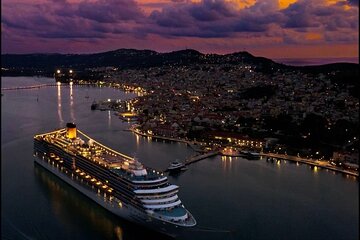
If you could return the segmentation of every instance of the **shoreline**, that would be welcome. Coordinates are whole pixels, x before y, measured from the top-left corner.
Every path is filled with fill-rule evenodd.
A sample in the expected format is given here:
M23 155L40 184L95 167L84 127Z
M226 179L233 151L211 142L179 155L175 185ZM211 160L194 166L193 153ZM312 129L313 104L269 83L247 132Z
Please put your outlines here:
M260 152L260 156L270 157L275 158L280 160L282 159L306 164L308 165L330 170L357 177L359 177L359 172L351 171L347 170L325 163L322 161L315 160L315 161L294 156L286 155L282 154L264 153ZM187 144L190 147L197 152L201 152L206 153L203 151L199 151L199 149L194 148L195 143L196 144L202 145L202 142L195 141L191 141L180 138L175 138L152 135L138 131L135 127L131 127L126 131L130 131L141 136L146 137L168 141L178 142ZM100 87L100 88L104 85L111 88L118 88L125 92L126 92L125 86L121 87L117 86L112 86L112 84L101 84L98 80L97 82L87 81L79 82L81 81L76 81L72 84L77 85ZM59 86L57 83L51 84L40 84L33 86L14 87L2 88L1 91L14 90L22 90L38 88L53 86ZM60 84L60 86L69 85L67 84ZM218 155L222 155L219 151ZM135 93L137 92L133 91Z
M330 166L322 161L314 160L316 161L301 158L294 156L280 154L266 153L262 153L261 151L260 156L269 157L275 158L281 160L285 160L306 164L311 166L315 166L324 169L332 170L333 171L338 172L356 177L360 177L358 172L350 171L343 169L330 165ZM189 141L182 139L173 138L154 135L150 135L139 131L135 128L133 126L128 129L124 131L129 131L141 136L170 141L184 143L191 147L191 146L194 142ZM220 152L216 155L222 155ZM197 142L195 143L199 143L201 142Z
M352 176L359 177L359 173L358 172L350 171L336 167L332 165L329 165L323 161L315 160L316 161L301 158L294 156L281 154L265 153L260 153L261 156L274 158L278 160L286 160L301 163L309 165L314 166L325 169L331 170L336 172L340 172L344 174L347 174Z

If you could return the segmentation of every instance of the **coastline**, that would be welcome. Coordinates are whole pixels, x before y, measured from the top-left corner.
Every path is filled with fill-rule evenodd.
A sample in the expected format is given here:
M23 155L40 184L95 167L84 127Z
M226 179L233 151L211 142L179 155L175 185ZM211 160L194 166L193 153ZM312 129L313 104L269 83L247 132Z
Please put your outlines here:
M311 160L294 156L282 154L266 153L260 152L260 156L261 156L292 161L306 164L308 165L330 170L341 173L350 175L359 178L359 172L351 171L334 166L325 161ZM112 83L107 83L100 81L93 82L91 81L75 81L73 85L86 85L100 88L106 86L106 87L122 89L125 93L126 91L133 92L137 94L142 94L146 93L145 89L132 87L131 86L123 85ZM133 126L127 131L130 131L141 136L146 137L168 141L184 143L191 147L194 151L199 152L205 152L195 148L194 145L206 145L206 143L195 141L191 141L180 138L174 138L155 135L145 133L140 131ZM42 84L34 86L17 87L3 88L0 90L21 90L37 88L52 86L57 86L56 82L55 84Z
M267 153L260 152L260 156L275 158L279 160L287 160L305 164L321 168L330 170L341 173L350 175L358 178L359 177L359 173L354 171L350 171L336 167L325 162L326 161L321 161L315 160L315 161L298 157L294 156L281 154ZM160 136L147 134L147 133L140 132L139 130L134 127L131 127L125 131L129 131L135 134L145 137L170 141L177 142L185 143L190 146L195 142L188 141L184 139L179 138L181 139ZM220 151L217 155L221 155ZM201 145L200 141L195 143L200 143Z

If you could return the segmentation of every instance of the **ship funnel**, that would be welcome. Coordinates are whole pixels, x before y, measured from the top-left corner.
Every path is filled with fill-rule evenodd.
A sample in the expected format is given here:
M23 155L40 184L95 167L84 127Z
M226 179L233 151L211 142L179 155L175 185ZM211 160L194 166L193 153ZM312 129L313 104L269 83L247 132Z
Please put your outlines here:
M73 123L68 123L66 124L67 130L67 137L71 139L75 139L76 137L76 133L77 133L76 129L76 125Z

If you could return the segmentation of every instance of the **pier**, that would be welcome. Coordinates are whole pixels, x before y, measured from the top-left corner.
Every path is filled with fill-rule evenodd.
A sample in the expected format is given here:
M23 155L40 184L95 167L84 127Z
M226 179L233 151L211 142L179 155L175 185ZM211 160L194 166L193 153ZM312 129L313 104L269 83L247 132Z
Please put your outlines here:
M304 158L282 154L268 153L260 153L260 156L286 160L307 164L309 165L327 169L346 174L357 177L359 177L359 172L351 171L334 166L329 163L325 161L312 160ZM191 147L195 150L193 144L200 144L200 142L190 141L186 141L188 140L167 137L152 135L147 134L140 131L134 127L132 127L128 130L137 134L146 137L151 137L155 139L160 139L169 141L173 141L185 143ZM201 153L191 157L185 160L185 165L188 165L206 158L220 154L220 151L211 151L209 152Z
M152 135L147 134L140 131L134 127L132 127L127 131L130 131L136 134L146 137L151 137L155 139L160 139L170 141L174 141L178 142L185 143L189 146L194 150L201 153L199 153L186 159L184 162L185 165L189 165L196 162L201 160L207 158L217 155L221 152L217 151L202 152L197 150L194 146L197 146L194 144L200 144L200 142L190 141L189 141L182 139L173 138L160 136Z
M208 158L219 154L219 151L212 151L202 154L198 154L189 158L184 161L185 165L189 165L196 162L206 158Z

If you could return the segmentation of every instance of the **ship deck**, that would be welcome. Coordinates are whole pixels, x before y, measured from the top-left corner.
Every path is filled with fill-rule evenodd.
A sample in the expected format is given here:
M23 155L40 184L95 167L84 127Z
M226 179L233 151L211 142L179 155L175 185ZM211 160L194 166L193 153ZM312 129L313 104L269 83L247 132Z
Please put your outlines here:
M150 168L146 167L147 175L140 176L136 176L129 171L122 169L121 168L124 161L133 161L134 159L126 155L109 148L94 140L79 130L77 130L78 136L82 137L75 141L83 141L87 143L85 145L76 144L74 145L73 141L68 139L66 136L66 129L59 129L59 130L35 136L37 138L41 138L46 141L68 151L74 153L72 154L80 155L86 158L90 161L94 161L98 164L104 166L108 168L114 173L121 177L125 178L130 181L135 182L146 182L151 183L160 182L167 179L166 178L163 173ZM91 142L91 147L88 143Z
M156 214L157 213L164 216L173 217L179 217L184 216L187 212L184 208L180 207L176 207L170 210L171 211L165 210L156 210Z
M118 175L131 181L137 181L141 182L146 181L160 181L165 180L166 176L165 178L164 174L152 169L146 167L147 173L147 175L140 176L136 176L134 175L130 172L120 169L111 169L111 171Z

